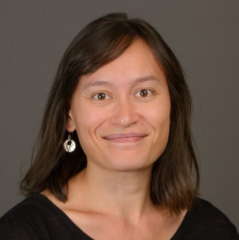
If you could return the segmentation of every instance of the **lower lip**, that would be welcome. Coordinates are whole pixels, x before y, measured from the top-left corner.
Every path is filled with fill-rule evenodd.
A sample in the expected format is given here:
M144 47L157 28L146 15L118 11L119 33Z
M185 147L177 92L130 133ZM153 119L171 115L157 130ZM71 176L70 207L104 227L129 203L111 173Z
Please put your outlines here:
M105 139L112 142L121 143L128 143L133 142L131 143L138 142L144 138L145 137L140 137L136 136L138 137L129 137L121 138L107 139L107 138Z

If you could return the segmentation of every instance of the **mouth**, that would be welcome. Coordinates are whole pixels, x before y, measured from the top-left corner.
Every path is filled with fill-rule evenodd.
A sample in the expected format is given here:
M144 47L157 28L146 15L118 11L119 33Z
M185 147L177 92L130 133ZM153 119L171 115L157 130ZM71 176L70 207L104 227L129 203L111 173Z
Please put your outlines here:
M113 142L122 143L124 143L137 142L141 140L147 136L146 134L140 133L130 133L124 134L126 133L121 133L119 134L113 134L104 136L103 139Z

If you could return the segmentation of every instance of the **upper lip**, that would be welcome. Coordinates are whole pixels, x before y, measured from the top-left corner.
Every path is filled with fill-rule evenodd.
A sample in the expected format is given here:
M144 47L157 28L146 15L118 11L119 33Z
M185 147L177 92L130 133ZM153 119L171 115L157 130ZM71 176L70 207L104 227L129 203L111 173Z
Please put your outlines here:
M113 139L122 138L139 137L146 137L147 135L143 133L120 133L118 134L113 134L107 135L102 138L106 139L110 139L109 140Z

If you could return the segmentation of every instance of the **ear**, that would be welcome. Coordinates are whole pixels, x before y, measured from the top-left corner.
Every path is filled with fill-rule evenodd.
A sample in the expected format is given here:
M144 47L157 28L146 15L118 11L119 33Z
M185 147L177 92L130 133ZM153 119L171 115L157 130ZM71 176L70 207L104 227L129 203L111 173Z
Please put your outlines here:
M72 114L71 109L69 112L67 121L66 126L66 130L70 132L72 132L76 129L75 126L72 116Z

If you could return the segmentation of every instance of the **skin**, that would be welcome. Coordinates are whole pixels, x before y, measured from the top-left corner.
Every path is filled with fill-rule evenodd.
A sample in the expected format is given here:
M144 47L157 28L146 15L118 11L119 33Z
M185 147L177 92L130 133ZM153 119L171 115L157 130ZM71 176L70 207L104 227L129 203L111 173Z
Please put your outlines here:
M93 239L127 239L134 240L149 239L166 240L171 238L177 230L184 218L186 211L182 211L178 216L171 214L166 207L152 205L149 192L151 172L153 164L163 152L167 144L170 126L170 97L166 79L162 71L156 62L152 54L144 42L137 39L124 53L115 60L102 67L95 72L81 77L76 90L72 98L66 129L71 132L76 130L82 147L87 157L87 168L68 181L68 202L62 203L47 191L42 192L57 206L80 228Z

